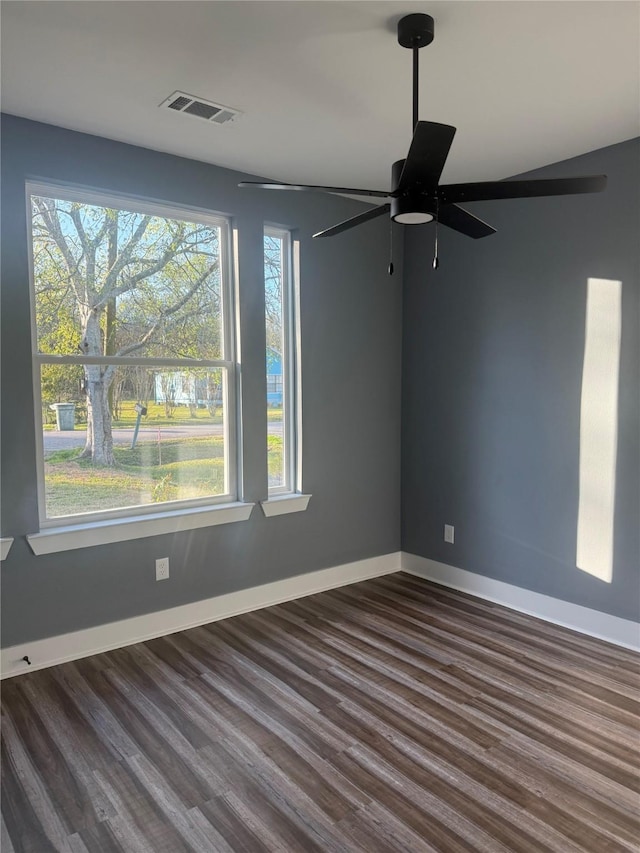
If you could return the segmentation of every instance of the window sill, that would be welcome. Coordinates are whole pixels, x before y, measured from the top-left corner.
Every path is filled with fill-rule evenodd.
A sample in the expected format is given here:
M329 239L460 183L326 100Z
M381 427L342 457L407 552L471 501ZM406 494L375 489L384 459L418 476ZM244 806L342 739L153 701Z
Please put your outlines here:
M7 557L14 540L11 538L0 538L0 561L4 561Z
M40 555L124 541L152 536L185 531L210 526L248 520L255 503L234 502L234 503L169 511L160 513L105 520L48 529L26 536L29 545L34 554Z
M311 494L297 494L276 495L265 501L261 501L261 507L263 512L266 517L271 517L296 512L305 511L311 498Z

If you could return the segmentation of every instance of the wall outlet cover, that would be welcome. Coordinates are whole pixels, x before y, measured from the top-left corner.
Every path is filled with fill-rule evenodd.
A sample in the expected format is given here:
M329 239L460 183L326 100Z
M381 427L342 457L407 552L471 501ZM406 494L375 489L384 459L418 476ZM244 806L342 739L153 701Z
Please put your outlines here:
M161 558L156 560L156 581L164 580L169 578L169 557Z

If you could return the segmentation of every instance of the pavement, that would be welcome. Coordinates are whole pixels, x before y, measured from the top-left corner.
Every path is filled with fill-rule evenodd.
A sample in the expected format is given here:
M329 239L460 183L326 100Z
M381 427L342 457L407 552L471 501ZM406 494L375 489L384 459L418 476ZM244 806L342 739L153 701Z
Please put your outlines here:
M193 425L188 426L154 427L140 427L138 434L137 443L203 436L219 436L223 434L223 426L219 424L210 424L201 426ZM86 438L86 429L76 429L72 431L44 430L43 435L44 452L48 452L84 446ZM113 438L114 444L131 446L134 428L113 429ZM282 422L270 421L268 425L269 434L282 435Z

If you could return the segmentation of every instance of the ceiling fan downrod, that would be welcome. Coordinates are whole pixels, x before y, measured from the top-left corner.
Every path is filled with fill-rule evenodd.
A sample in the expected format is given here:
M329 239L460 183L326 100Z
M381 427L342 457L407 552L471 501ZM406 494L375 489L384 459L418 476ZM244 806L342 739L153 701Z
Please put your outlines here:
M398 41L401 46L412 50L413 56L413 96L412 135L418 123L419 89L419 50L432 42L434 37L434 20L431 16L421 13L416 13L405 16L399 20L397 25Z

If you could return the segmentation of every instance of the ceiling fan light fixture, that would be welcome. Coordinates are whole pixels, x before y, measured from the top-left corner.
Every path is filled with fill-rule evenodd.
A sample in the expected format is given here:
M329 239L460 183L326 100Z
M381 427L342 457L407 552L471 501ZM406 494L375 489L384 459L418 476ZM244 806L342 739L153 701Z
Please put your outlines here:
M414 193L409 195L403 195L391 199L391 207L390 211L392 220L400 224L409 225L414 225L428 223L434 219L434 214L435 202L430 196L419 193Z
M411 225L428 223L434 219L433 215L429 213L416 211L408 211L403 213L399 213L392 217L394 221L400 224Z

